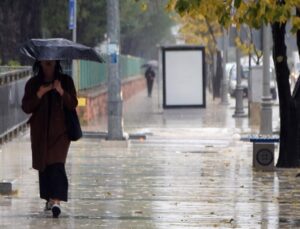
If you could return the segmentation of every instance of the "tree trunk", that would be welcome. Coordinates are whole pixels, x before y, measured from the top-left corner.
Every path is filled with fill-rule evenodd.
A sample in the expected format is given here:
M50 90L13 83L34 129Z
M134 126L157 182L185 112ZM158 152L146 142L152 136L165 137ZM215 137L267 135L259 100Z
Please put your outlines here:
M278 89L279 102L280 112L280 143L279 158L277 163L277 167L283 167L287 168L298 167L300 166L299 159L297 147L297 125L296 112L293 99L291 95L289 79L290 72L288 67L287 58L287 53L285 41L285 33L286 23L274 23L272 26L272 32L274 45L273 48L273 56L275 67Z
M216 92L215 83L216 79L215 81L216 75L216 58L214 53L212 56L211 72L212 74L211 82L212 86L212 90L213 100L215 100L216 96Z
M293 98L296 110L296 117L295 117L297 124L297 133L296 137L297 149L298 157L300 160L300 97L299 88L298 86L294 88L295 92ZM300 31L298 28L296 36L297 42L298 50L299 56L300 54ZM300 17L300 8L299 10L297 7L296 12L297 17ZM298 75L298 78L297 82L298 84L298 80L300 84L300 79Z
M297 41L298 51L299 57L300 55L300 31L298 28L296 36ZM298 7L296 11L296 16L299 17L300 17L300 10Z
M217 56L216 63L216 73L214 79L214 93L215 97L220 98L221 94L221 84L223 76L222 62L223 60L221 54L221 53L218 49L216 56Z

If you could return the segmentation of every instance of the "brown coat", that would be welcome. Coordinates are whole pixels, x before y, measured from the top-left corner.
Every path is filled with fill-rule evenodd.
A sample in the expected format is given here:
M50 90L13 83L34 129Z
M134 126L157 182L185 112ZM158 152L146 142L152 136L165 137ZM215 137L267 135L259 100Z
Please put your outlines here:
M57 79L61 81L62 87L65 91L62 97L57 92L53 91L46 93L40 100L37 96L37 92L43 81L39 76L32 77L27 83L25 87L25 93L22 102L22 108L25 113L32 114L29 120L30 126L31 145L32 151L32 163L33 168L38 170L43 171L47 165L58 163L65 163L70 143L66 130L65 117L63 109L64 106L71 110L76 108L78 101L77 102L76 92L72 78L66 75L60 75Z

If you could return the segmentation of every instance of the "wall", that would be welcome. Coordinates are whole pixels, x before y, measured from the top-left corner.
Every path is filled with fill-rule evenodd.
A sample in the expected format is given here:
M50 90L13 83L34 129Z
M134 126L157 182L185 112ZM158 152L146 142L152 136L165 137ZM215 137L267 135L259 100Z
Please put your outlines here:
M78 109L78 113L82 123L90 122L92 120L101 115L106 115L107 107L107 89L105 85L101 85L94 88L85 90L81 90L78 94L79 104ZM145 79L143 75L139 75L137 76L133 76L122 80L122 89L123 101L126 101L139 92L146 88L146 83Z

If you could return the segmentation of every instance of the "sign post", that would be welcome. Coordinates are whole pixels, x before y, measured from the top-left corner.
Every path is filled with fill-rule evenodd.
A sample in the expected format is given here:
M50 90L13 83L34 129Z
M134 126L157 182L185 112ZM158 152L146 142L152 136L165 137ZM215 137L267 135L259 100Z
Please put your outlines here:
M77 41L77 4L77 0L69 0L69 26L68 26L71 31L72 29L72 41L75 42ZM77 68L77 64L76 60L73 60L72 63L72 77L75 82L75 84L78 88Z

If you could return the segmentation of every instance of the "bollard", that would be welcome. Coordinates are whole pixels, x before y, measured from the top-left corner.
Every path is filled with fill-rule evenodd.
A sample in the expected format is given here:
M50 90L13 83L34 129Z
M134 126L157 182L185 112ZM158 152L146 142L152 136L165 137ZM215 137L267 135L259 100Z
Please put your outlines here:
M4 180L0 181L0 194L3 195L10 195L16 192L17 190L17 180Z
M273 171L274 169L274 153L275 147L274 143L253 143L253 166L255 169L267 171Z

